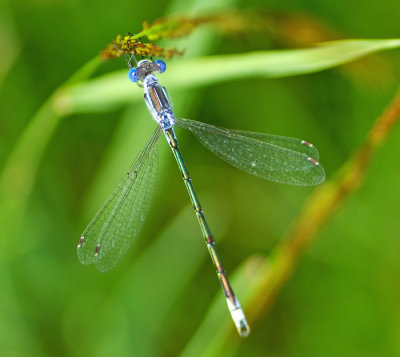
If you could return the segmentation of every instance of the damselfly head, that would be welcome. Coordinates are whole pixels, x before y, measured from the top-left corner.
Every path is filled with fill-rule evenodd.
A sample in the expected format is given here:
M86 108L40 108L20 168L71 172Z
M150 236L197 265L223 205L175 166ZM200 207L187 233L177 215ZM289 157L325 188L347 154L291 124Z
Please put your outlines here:
M147 59L143 59L137 63L137 67L133 67L129 70L128 75L129 79L133 82L143 81L144 78L148 75L155 72L156 73L161 73L165 72L166 68L166 65L164 61L160 60L152 61Z

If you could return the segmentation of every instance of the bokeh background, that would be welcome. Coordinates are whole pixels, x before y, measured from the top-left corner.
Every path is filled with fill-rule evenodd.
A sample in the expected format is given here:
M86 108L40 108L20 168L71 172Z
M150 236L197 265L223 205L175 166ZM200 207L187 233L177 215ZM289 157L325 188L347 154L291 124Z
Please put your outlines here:
M395 127L384 146L376 154L358 191L349 197L318 234L314 244L306 251L293 274L276 297L252 319L252 334L243 341L235 333L222 298L222 294L176 165L164 141L160 142L161 161L158 184L150 213L132 248L115 269L103 275L93 267L79 264L75 247L83 229L121 177L154 128L141 100L108 108L94 106L55 120L51 115L19 156L29 158L33 151L40 153L37 164L17 166L2 189L0 240L0 356L8 356L310 356L398 356L400 352L400 300L399 275L400 129ZM400 52L395 49L343 67L308 75L276 79L249 78L169 91L178 115L226 127L305 138L319 147L328 180L332 180L345 162L361 144L371 125L391 100L398 86ZM143 20L151 21L169 14L198 14L206 10L249 10L247 1L158 1L96 1L12 0L0 2L0 170L5 170L38 112L64 82L102 50L118 33L139 31ZM188 133L178 131L183 153L224 262L246 311L262 301L247 298L247 284L285 236L314 188L292 187L264 181L236 170L209 153ZM178 63L199 55L212 55L308 46L313 42L341 38L399 38L400 13L398 0L343 2L261 0L251 2L251 7L271 15L268 31L225 35L206 25L183 40L164 43L186 49L186 55L170 62ZM106 62L93 75L97 77L126 68L123 59ZM41 141L42 133L48 131L49 141ZM132 93L141 90L132 85Z

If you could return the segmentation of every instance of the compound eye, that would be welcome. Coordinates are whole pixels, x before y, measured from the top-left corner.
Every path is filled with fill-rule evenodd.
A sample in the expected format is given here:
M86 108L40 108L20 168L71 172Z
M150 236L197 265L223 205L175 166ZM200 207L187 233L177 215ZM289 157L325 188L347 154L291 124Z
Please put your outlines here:
M128 73L128 77L132 82L136 82L138 81L137 74L137 68L131 68Z
M160 74L161 73L165 72L166 68L166 65L164 61L160 60L157 60L153 63L156 63L158 66L160 70Z

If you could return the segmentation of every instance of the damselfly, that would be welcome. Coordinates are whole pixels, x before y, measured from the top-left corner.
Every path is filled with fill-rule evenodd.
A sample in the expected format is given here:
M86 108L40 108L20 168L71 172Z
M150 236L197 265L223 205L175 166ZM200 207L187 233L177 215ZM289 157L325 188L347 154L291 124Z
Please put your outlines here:
M217 251L216 246L180 151L174 129L177 126L191 131L206 148L227 162L244 171L267 180L294 185L317 185L325 179L324 169L319 163L319 152L310 142L293 138L236 130L229 130L204 123L175 117L166 89L160 85L155 74L165 72L166 66L162 60L141 60L134 68L131 64L132 56L128 62L130 67L129 74L130 81L137 82L144 90L144 100L153 118L158 125L154 132L127 172L118 186L91 221L78 242L77 251L80 261L85 264L95 264L98 270L104 272L113 268L120 260L129 248L140 229L150 206L150 202L155 188L158 166L158 152L157 143L161 133L164 134L176 160L186 186L205 240L223 290L230 313L240 335L247 336L250 330L241 306L232 289Z

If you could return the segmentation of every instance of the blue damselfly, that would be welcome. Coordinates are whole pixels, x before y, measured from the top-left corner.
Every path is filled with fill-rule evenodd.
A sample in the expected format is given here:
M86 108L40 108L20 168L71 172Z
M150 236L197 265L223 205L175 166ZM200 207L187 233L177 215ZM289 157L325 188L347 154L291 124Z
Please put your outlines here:
M324 169L319 163L319 152L310 142L298 139L266 134L227 129L196 121L175 117L166 89L160 85L155 74L165 72L166 66L162 60L143 59L133 67L131 63L133 56L127 61L130 67L129 78L143 87L145 102L153 118L158 125L154 132L127 172L118 186L91 221L79 240L77 250L80 261L85 264L95 264L98 270L104 272L113 268L124 255L137 235L149 209L156 182L158 163L158 153L157 144L159 137L163 133L174 155L186 186L205 240L219 279L233 320L241 336L247 336L250 330L241 306L232 289L221 261L212 235L180 151L174 129L177 126L191 131L206 148L227 162L244 171L267 180L294 185L317 185L325 179Z

